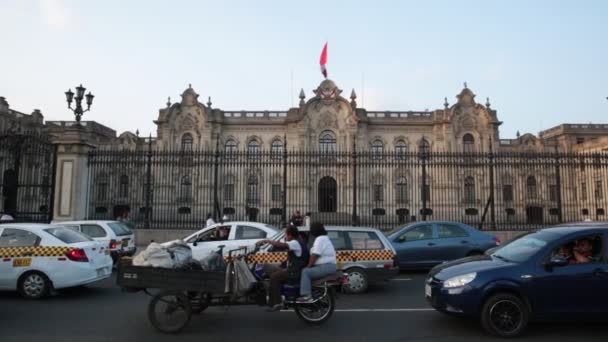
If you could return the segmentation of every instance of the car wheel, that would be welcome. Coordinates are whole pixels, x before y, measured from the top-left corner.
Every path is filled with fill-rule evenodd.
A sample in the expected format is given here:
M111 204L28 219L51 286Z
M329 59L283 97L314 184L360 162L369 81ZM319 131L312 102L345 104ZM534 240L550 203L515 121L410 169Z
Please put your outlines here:
M30 272L21 276L18 282L18 290L21 295L25 298L30 299L39 299L43 298L49 294L51 287L51 283L47 276L42 273L38 272Z
M520 335L525 329L529 320L529 310L523 301L518 297L512 294L504 293L494 295L485 302L482 309L481 318L481 322L483 327L489 334L502 337L514 337Z
M368 277L365 271L361 268L352 268L344 271L347 281L343 286L344 292L352 294L358 294L366 292L368 288Z

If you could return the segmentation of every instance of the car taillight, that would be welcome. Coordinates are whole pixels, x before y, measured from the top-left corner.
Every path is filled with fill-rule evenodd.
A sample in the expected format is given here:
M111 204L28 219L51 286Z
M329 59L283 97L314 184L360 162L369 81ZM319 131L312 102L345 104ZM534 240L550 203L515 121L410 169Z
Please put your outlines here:
M111 249L115 249L117 246L117 242L115 240L111 240L109 244L109 248Z
M82 249L72 249L64 253L69 260L79 262L87 262L89 261L84 250Z
M497 246L501 244L501 240L497 237L493 237L495 238L493 239Z

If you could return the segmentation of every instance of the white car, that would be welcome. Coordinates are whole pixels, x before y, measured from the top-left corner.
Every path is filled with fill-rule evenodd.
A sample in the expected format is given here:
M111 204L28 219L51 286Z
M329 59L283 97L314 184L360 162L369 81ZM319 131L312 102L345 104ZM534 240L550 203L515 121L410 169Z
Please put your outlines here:
M229 222L225 223L219 223L203 229L184 238L183 241L189 245L192 251L193 258L199 260L207 256L212 252L217 251L219 246L224 245L223 251L226 256L231 249L243 247L253 248L256 242L260 240L270 238L279 232L277 228L264 223L248 222ZM171 244L171 241L161 244L165 246Z
M61 226L44 224L8 223L0 225L0 290L17 290L23 297L31 299L38 299L46 296L52 290L83 285L111 277L112 267L112 260L106 247L84 235Z
M134 233L123 223L118 221L90 220L84 220L82 221L72 221L52 222L55 224L63 226L82 233L97 241L101 242L110 249L110 255L115 263L122 256L133 256L136 251L136 243Z

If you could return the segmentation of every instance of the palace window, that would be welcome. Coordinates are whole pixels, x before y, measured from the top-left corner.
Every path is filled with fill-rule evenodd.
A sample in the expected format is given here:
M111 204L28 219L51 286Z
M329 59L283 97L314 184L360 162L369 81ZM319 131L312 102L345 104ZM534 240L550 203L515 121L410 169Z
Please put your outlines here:
M237 146L236 141L232 140L234 139L229 139L225 144L225 148L224 152L225 152L226 159L230 159L235 158L235 156L237 152Z
M319 148L321 153L326 154L332 154L336 152L337 148L337 142L335 134L331 131L324 131L320 134L319 139Z
M129 179L127 175L123 175L120 177L119 190L119 197L123 198L127 198L129 194Z
M581 185L581 200L586 201L587 199L587 189L586 182L582 182Z
M405 159L405 157L408 151L407 150L407 146L404 140L398 140L395 144L395 151L397 159Z
M97 185L97 200L101 202L105 201L107 199L108 191L108 183L106 178L102 177L99 181Z
M251 140L248 144L247 148L248 154L248 158L251 159L259 159L260 157L260 143L256 140Z
M254 175L250 175L248 178L247 185L247 196L246 201L248 205L252 205L257 204L258 198L258 177Z
M180 184L179 200L182 201L191 201L192 199L192 182L190 176L186 176L188 175L182 177Z
M423 138L420 142L418 147L419 151L419 153L423 154L427 154L430 153L431 147L430 148L430 143L425 139Z
M373 188L374 190L373 196L375 202L382 202L384 199L384 192L383 185L381 184L375 184Z
M377 139L372 142L372 147L371 145L372 151L372 159L377 160L383 159L382 158L382 157L384 150L384 145L382 141L378 139Z
M475 203L475 182L473 176L469 176L465 178L464 183L464 202L470 204Z
M406 177L397 177L396 190L396 202L399 203L405 203L408 201L407 186L407 181Z
M529 176L526 181L527 194L527 198L530 199L536 199L537 197L537 185L536 178L533 176Z
M603 192L602 181L600 180L596 180L595 185L595 199L600 200L604 199L603 198Z
M181 150L184 151L192 151L193 145L193 138L191 134L189 133L187 133L182 136L181 145Z
M272 142L271 147L271 155L272 159L281 159L284 152L283 149L284 146L282 141L278 139L276 139Z
M470 153L474 152L474 137L470 134L465 134L463 137L463 152L466 153Z
M271 193L272 201L281 201L282 199L282 197L281 184L272 184Z

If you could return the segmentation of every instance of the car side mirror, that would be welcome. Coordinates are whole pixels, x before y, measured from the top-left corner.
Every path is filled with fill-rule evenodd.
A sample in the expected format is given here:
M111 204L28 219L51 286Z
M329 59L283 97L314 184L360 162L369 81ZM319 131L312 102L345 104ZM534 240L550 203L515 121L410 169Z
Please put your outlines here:
M566 258L562 256L554 256L545 264L547 268L559 267L563 267L568 265L569 264L569 260Z
M195 247L198 245L197 241L194 241L193 243L193 247L194 245Z
M397 242L401 242L399 243L405 242L407 241L407 237L404 235L400 236L397 240Z

